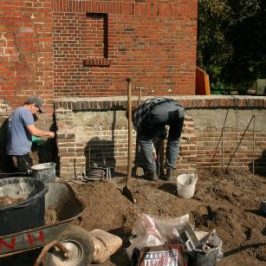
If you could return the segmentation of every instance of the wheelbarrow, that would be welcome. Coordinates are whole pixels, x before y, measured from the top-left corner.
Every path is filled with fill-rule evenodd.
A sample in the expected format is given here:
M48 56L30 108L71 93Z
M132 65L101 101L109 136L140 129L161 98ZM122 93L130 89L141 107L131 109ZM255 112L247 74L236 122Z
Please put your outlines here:
M0 259L10 256L41 248L43 248L34 265L39 265L41 264L47 266L57 266L61 265L68 266L73 266L90 265L92 258L93 246L86 230L77 225L72 224L73 220L78 220L85 208L85 206L83 202L75 196L73 189L66 183L60 182L48 183L48 191L45 196L45 215L49 215L53 216L42 226L7 235L0 236Z

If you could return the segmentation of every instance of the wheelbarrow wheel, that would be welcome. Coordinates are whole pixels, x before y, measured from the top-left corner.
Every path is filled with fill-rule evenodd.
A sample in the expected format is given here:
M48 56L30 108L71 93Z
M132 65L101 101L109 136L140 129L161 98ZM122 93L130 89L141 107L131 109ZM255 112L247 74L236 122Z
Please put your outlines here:
M43 266L84 266L91 265L92 259L93 249L93 245L90 239L87 231L78 226L70 224L58 237L57 240L62 244L69 250L69 254L67 258L65 257L59 249L55 248L51 249L47 254L44 261Z

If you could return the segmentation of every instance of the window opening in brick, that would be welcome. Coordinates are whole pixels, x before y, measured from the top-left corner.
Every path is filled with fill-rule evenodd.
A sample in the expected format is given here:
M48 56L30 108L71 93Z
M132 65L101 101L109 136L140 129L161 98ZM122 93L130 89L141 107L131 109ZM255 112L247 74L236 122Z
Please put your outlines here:
M84 65L87 66L108 66L110 65L110 61L108 58L108 14L106 13L87 13L87 16L89 20L88 22L87 35L86 40L87 38L87 46L89 49L89 56L88 58L84 60Z

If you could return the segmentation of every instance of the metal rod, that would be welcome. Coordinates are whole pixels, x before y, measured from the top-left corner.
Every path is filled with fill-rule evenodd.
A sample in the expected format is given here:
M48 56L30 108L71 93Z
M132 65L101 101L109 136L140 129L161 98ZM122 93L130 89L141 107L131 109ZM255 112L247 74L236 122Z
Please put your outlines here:
M228 173L228 169L231 162L241 143L243 138L245 135L245 134L249 127L251 123L255 116L253 115L250 120L245 130L244 131L244 132L241 137L239 142L232 155L230 158L230 159L227 165L226 170L225 172Z
M77 178L76 164L76 159L75 157L73 161L74 167L74 177Z
M222 129L221 134L216 147L211 159L210 165L211 167L214 158L217 152L221 139L223 139L223 135L225 126L227 119L229 111L229 109L227 109L226 115L224 121ZM222 145L222 158L223 156L223 143ZM222 162L222 170L223 168L223 161ZM223 160L223 158L221 159Z
M89 168L91 168L90 159L91 161L91 149L89 145L89 153L88 151L89 159L88 157L89 163Z
M252 174L254 177L255 167L254 158L255 154L254 156L255 150L255 116L254 114L253 125L253 145L252 160Z
M222 141L222 171L223 173L224 165L224 137L223 139L224 133L224 129L223 127L221 135Z

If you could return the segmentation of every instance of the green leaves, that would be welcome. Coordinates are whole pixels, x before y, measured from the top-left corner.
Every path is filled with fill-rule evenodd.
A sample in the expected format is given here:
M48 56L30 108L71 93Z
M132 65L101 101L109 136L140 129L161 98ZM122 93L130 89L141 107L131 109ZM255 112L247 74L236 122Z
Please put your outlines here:
M263 0L199 0L198 38L198 51L197 64L205 70L210 75L210 79L212 84L222 83L226 87L239 87L243 88L243 85L247 89L256 79L265 75L266 63L266 48L265 44L266 38L266 19L265 4Z

